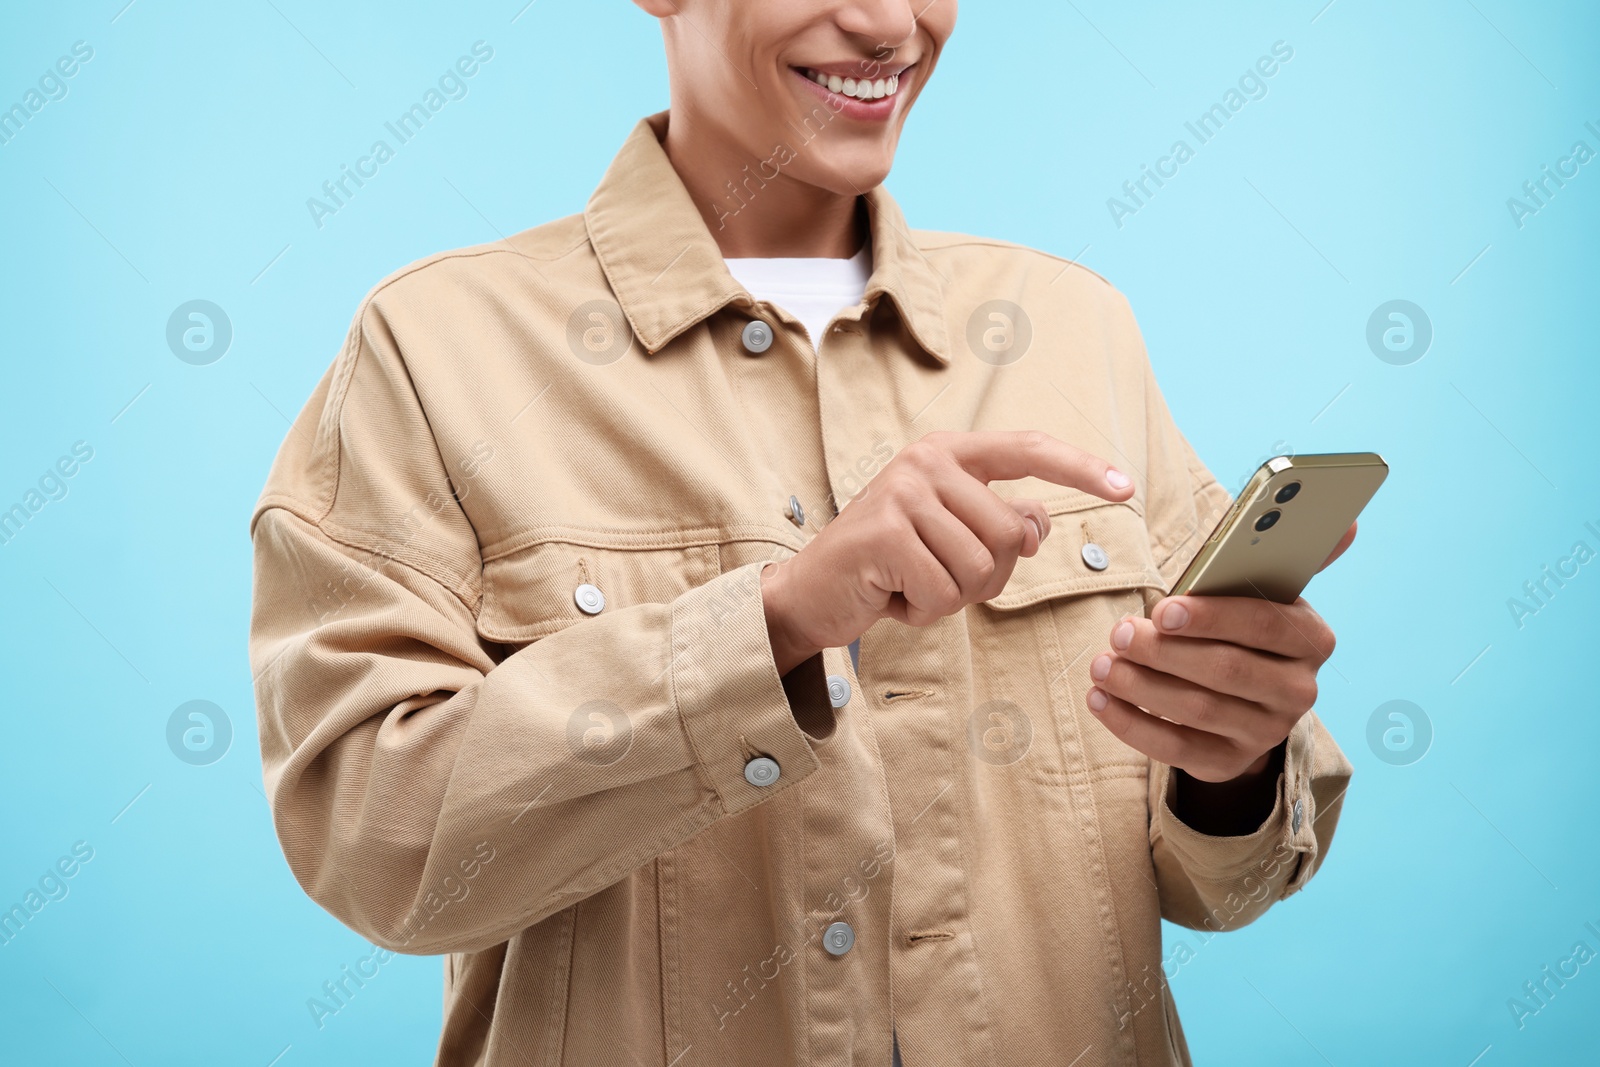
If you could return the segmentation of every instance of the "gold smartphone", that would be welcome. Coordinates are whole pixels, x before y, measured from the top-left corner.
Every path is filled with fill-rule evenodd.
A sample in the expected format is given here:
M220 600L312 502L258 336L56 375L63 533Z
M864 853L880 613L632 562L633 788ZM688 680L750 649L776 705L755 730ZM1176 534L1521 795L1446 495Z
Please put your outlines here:
M1387 476L1388 464L1374 452L1280 456L1269 460L1257 470L1169 594L1255 596L1285 604L1293 603Z

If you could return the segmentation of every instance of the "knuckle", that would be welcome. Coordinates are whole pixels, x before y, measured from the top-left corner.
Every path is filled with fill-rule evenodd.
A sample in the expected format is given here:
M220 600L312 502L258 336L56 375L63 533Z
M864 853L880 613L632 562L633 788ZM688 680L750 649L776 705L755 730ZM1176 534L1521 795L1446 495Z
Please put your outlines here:
M925 477L932 469L933 446L928 445L924 440L920 440L905 447L897 458L908 468L920 476Z
M947 454L943 446L947 431L934 431L925 435L904 448L900 454L906 463L914 469L925 474L937 469L943 456Z
M1141 661L1156 669L1174 673L1189 668L1182 653L1185 651L1181 643L1185 639L1160 633L1153 624L1145 625L1136 620L1129 652Z
M1236 646L1223 645L1215 652L1212 665L1213 676L1222 686L1230 688L1244 681L1248 672L1246 664L1246 654Z
M993 554L985 547L979 545L971 550L968 563L977 580L977 585L986 587L993 578L998 568Z
M948 616L961 609L964 604L964 600L960 588L954 580L946 576L944 580L939 583L938 591L932 599L932 606L940 618Z
M1274 605L1263 601L1253 610L1247 629L1252 642L1256 647L1265 647L1272 643L1281 628L1282 621Z
M1200 690L1190 700L1190 725L1201 730L1208 732L1219 716L1221 705L1215 694L1205 690Z
M1006 516L1002 518L998 532L1001 539L1001 547L1013 553L1020 551L1025 542L1026 520L1019 514L1013 510L1008 510Z

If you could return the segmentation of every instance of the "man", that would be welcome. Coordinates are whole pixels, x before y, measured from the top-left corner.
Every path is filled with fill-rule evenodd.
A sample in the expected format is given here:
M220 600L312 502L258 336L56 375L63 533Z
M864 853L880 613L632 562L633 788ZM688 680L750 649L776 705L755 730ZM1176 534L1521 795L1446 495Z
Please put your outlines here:
M1307 603L1163 596L1229 500L1170 418L1125 300L1093 272L1006 242L910 229L883 186L904 121L954 28L956 2L637 0L664 28L672 106L637 125L581 214L412 264L376 285L280 451L251 521L257 564L251 640L268 792L287 861L306 892L347 925L392 951L448 954L440 1064L864 1064L1176 1064L1190 1061L1162 968L1159 918L1213 931L1236 929L1306 883L1327 851L1351 767L1310 709L1334 635Z

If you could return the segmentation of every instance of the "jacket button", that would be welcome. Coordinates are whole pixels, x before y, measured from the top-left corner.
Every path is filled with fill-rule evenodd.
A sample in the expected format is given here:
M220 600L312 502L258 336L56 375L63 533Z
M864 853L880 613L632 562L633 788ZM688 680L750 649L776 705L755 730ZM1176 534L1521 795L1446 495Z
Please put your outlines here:
M580 610L591 615L599 613L605 606L604 596L600 589L592 584L585 583L578 586L574 593L574 599Z
M827 676L827 683L830 702L833 708L839 708L844 706L849 702L851 695L851 687L846 677L842 675L833 674Z
M1093 542L1087 542L1082 546L1081 554L1085 564L1094 570L1099 571L1106 569L1109 563L1109 558L1101 546Z
M1296 799L1293 805L1292 811L1291 826L1292 832L1297 833L1301 828L1303 816L1303 801L1300 799Z
M798 526L803 527L805 522L804 511L796 496L792 495L784 509L785 515Z
M824 946L828 952L836 956L844 955L852 947L854 940L853 928L846 922L840 921L830 924L825 930L823 940Z
M756 354L764 352L771 346L773 338L772 330L766 323L760 320L751 320L743 329L741 337L742 342L747 351Z
M749 783L756 786L766 786L772 784L778 780L780 773L779 765L776 761L768 757L757 757L747 762L744 769L744 776Z

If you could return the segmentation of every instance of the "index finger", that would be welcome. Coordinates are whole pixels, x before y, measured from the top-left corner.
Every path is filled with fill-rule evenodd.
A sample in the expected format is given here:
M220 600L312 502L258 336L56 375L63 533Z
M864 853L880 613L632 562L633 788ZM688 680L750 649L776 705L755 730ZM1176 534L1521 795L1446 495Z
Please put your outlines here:
M1072 487L1110 501L1122 502L1133 495L1132 480L1103 459L1042 431L971 431L954 434L948 446L951 455L969 474L985 483L996 480L1013 480L1031 476L1059 485Z

